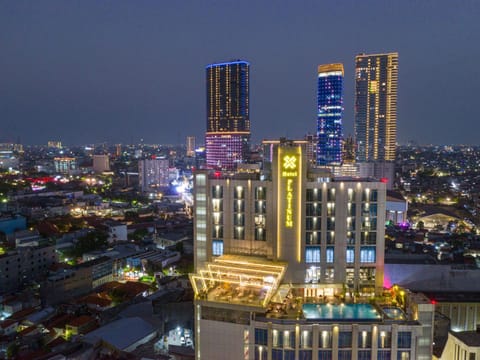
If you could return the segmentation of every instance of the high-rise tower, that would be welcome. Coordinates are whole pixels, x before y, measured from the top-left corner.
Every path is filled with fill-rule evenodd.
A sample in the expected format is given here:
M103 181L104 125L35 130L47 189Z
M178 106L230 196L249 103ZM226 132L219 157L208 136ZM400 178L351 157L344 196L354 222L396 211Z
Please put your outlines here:
M395 161L396 137L397 106L398 60L398 52L381 54L360 54L356 56L355 87L355 135L357 146L357 161Z
M207 168L234 169L238 163L244 162L248 154L250 134L249 105L249 63L241 60L211 64L206 67L207 85L207 119L206 148Z
M340 165L342 161L342 136L343 94L343 87L344 69L342 64L327 64L318 66L317 112L317 135L318 139L317 152L317 165Z

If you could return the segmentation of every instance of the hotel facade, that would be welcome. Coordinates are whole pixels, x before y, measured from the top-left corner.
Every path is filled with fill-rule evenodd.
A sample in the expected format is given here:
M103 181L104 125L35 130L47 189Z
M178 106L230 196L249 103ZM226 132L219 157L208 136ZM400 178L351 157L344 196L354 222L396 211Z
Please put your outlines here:
M189 275L195 294L195 343L196 359L263 359L268 360L291 359L315 360L332 359L430 359L433 325L433 307L425 297L395 288L386 294L383 288L384 236L386 192L384 183L376 182L332 179L323 172L307 165L305 151L306 141L264 141L264 159L262 172L224 176L199 170L195 175L195 273Z

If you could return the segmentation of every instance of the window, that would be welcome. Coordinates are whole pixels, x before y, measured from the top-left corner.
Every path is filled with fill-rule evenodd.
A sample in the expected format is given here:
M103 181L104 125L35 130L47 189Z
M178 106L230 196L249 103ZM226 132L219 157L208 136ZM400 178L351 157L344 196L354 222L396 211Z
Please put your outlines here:
M358 347L361 348L371 348L372 337L372 333L367 331L360 331L358 335ZM370 359L370 352L369 355L368 359Z
M290 348L294 349L295 347L295 333L290 331L284 331L283 336L284 334L283 344L284 342L284 348Z
M272 352L272 360L283 360L283 350L279 349L273 349Z
M213 240L212 243L212 254L215 256L219 256L223 255L223 241L221 240Z
M313 230L317 231L321 229L321 218L313 217L307 217L306 220L306 230Z
M409 332L398 332L398 348L410 348L411 346L411 333Z
M372 232L364 231L366 232L361 232L361 244L366 245L375 245L376 243L376 232Z
M266 230L262 227L256 227L255 230L255 240L264 241L266 240Z
M346 332L340 331L339 334L338 340L338 344L339 348L351 348L352 344L352 332Z
M338 360L351 360L352 358L352 351L350 350L339 350L338 355Z
M386 348L390 348L391 346L391 333L390 333L386 331L380 331L380 333L378 339L378 348L381 349Z
M370 246L362 246L360 249L360 262L363 263L375 263L376 259L376 247Z
M314 232L306 232L306 244L311 245L320 243L319 240L320 238L317 231L312 231Z
M268 348L265 346L260 345L255 347L255 360L267 360L268 354Z
M266 201L264 200L257 200L259 201L255 201L255 212L259 214L265 214L266 212Z
M300 350L299 353L299 360L312 360L312 351L310 350Z
M324 330L319 333L319 347L323 349L330 348L332 347L332 335L330 331L328 331Z
M347 206L347 215L352 217L356 216L356 204L354 203L348 203Z
M326 262L329 263L333 263L334 261L334 247L327 247L326 250Z
M398 351L397 356L397 360L410 360L410 351ZM472 359L475 360L475 358ZM472 360L471 358L470 360Z
M391 358L391 351L389 350L380 350L378 351L377 360L390 360Z
M346 250L346 262L349 263L354 263L355 254L355 250L354 247L348 246Z
M362 195L362 201L378 202L378 191L376 190L365 189L365 190Z
M333 217L328 217L327 220L327 229L328 231L332 231L335 230L335 218Z
M318 353L318 359L321 360L331 360L332 358L332 351L330 350L319 350Z
M266 198L266 188L262 187L256 187L255 190L255 199L258 200L265 200Z
M287 360L296 360L295 357L295 350L284 350L284 358L282 359Z
M327 201L330 202L334 202L335 200L335 189L330 189L327 193Z
M214 185L216 186L212 186L212 198L217 199L223 198L223 187L219 185Z
M212 237L215 238L219 239L223 238L223 226L219 225L214 225L212 231Z
M245 224L245 217L243 213L239 213L234 215L234 225L237 226L244 226Z
M265 329L255 328L255 344L258 345L267 345L268 337L268 333L267 329Z
M306 206L306 216L320 216L321 214L321 205L322 204L314 202L316 203L307 203Z
M318 246L308 246L310 247L306 247L305 254L305 262L308 263L320 263L320 247Z
M371 358L371 351L369 350L359 350L358 353L358 360L370 360Z
M300 338L300 348L304 348L303 349L312 347L312 332L307 330L303 330L301 333Z
M333 231L328 231L326 234L327 245L328 244L334 244L335 242L335 232Z
M244 240L244 236L245 230L244 232L244 227L239 226L235 226L237 227L234 227L234 239L239 240Z
M274 329L272 332L272 337L273 347L283 347L283 338L282 333L278 330Z
M244 212L244 200L234 200L234 212Z
M350 187L347 191L348 197L348 201L351 202L355 201L355 191L351 188Z
M332 203L327 203L327 216L335 216L335 203L331 202Z
M306 201L313 202L318 201L322 201L322 190L320 189L307 189L306 192Z
M241 186L237 186L234 191L234 198L237 199L243 199L244 197L244 188Z
M353 231L355 230L356 222L354 217L347 217L347 221L346 228L348 231Z
M354 245L355 243L355 232L352 232L348 231L347 234L347 244Z

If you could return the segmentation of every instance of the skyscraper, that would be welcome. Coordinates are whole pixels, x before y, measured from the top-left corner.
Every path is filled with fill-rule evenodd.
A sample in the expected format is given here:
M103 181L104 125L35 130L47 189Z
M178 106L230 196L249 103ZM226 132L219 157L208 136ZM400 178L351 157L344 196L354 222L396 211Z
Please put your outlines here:
M356 56L355 87L355 135L357 146L357 161L391 161L395 160L397 114L398 55L397 52L381 54L360 54Z
M249 102L249 63L241 60L211 64L206 67L207 85L207 117L206 150L207 168L234 169L238 163L244 162L248 154L250 135Z
M186 143L186 155L189 157L194 157L195 155L195 137L193 136L187 136Z
M317 152L317 165L340 165L342 161L342 136L343 94L343 87L344 69L342 64L327 64L318 66L317 112L317 135L318 139Z

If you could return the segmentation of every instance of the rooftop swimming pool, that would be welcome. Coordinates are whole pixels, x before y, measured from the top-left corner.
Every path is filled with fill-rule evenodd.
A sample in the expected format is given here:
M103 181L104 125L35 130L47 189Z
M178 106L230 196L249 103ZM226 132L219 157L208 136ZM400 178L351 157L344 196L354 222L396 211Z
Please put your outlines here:
M330 304L303 304L303 314L306 319L332 321L332 320L339 321L369 321L380 320L382 317L375 308L375 307L370 304L342 304L338 305Z

